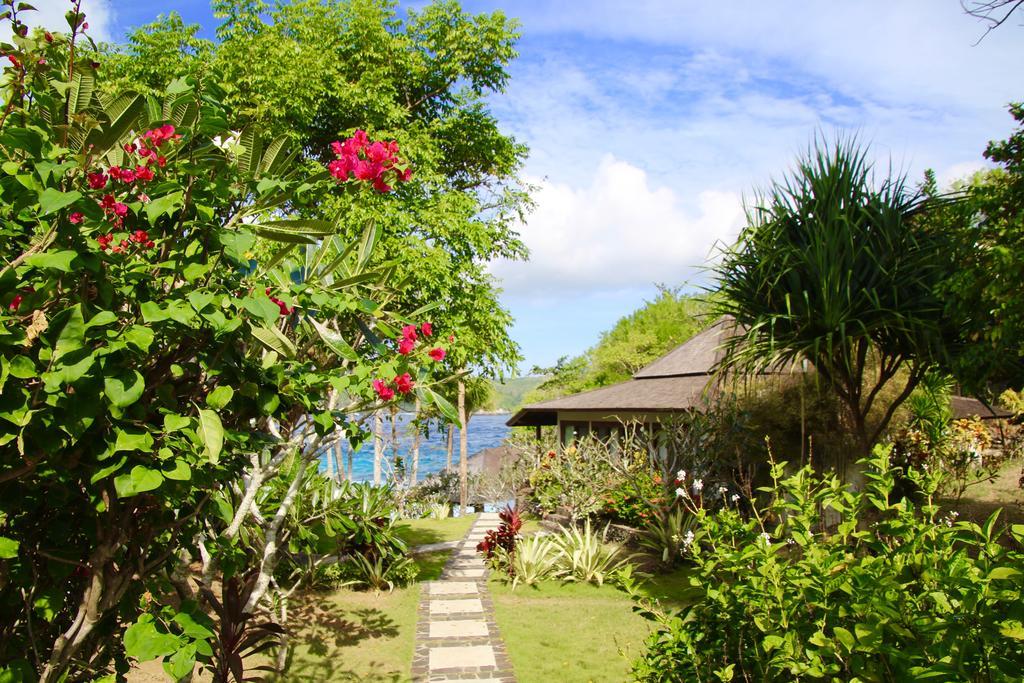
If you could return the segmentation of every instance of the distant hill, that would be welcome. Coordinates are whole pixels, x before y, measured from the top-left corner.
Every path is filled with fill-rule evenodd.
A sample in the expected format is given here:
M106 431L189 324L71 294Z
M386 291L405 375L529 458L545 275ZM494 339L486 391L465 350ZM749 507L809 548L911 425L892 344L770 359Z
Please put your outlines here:
M495 394L494 409L502 411L513 412L522 406L524 396L535 389L548 378L544 376L529 376L508 379L503 383L493 383Z

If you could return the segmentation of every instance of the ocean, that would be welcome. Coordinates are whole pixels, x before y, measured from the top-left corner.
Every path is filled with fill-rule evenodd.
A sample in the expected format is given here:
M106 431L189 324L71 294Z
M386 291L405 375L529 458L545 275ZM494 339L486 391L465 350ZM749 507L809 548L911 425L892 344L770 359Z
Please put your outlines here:
M468 427L468 451L471 457L482 450L501 445L511 430L504 423L510 416L506 414L477 414L470 419ZM420 437L419 480L444 469L446 462L447 427L437 428L432 424L429 437ZM373 459L374 445L372 435L353 456L353 472L355 481L371 481L373 476ZM410 459L412 435L408 428L413 415L409 413L400 413L398 417L399 455L404 461L407 470L412 467ZM384 420L385 452L384 474L388 478L393 458L391 443L391 419L386 416ZM455 429L454 440L453 463L457 465L459 456L459 430ZM347 462L347 450L343 447L338 457ZM325 457L321 462L321 470L327 470ZM372 419L367 425L372 431Z

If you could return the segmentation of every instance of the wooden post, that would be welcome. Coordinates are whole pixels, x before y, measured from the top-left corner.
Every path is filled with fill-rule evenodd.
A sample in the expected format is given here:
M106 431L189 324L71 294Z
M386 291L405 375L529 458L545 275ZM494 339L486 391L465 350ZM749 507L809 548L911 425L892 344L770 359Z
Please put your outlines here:
M468 492L468 458L467 421L465 399L465 383L460 379L458 386L458 406L459 418L461 423L460 432L460 509L463 516L467 514Z
M411 466L410 479L412 487L417 484L419 459L420 434L416 420L418 419L420 411L420 401L417 395L414 404L414 417L412 425L413 429L411 453Z
M383 420L379 410L374 413L374 453L373 476L374 485L379 486L381 483L381 468L384 448L383 431Z

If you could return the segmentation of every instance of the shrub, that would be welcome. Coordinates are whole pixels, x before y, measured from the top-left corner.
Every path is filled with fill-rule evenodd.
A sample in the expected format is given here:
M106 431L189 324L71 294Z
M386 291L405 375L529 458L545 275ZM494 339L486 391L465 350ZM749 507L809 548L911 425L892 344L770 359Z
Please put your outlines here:
M648 470L642 470L628 476L624 476L617 485L606 493L601 513L612 520L636 527L641 527L662 510L667 500L661 476Z
M561 534L554 539L554 543L559 552L558 565L558 573L567 581L576 581L601 585L628 561L620 546L607 543L607 526L601 535L592 530L590 521L588 519L582 530L574 527L562 529Z
M534 586L542 580L549 578L554 575L559 557L559 552L556 543L548 536L533 536L520 540L516 547L514 553L509 556L503 549L498 555L498 561L502 564L506 564L511 570L507 573L511 578L511 583L513 590L520 583L530 586Z
M515 570L513 565L517 542L520 538L519 532L522 526L522 521L517 508L508 505L499 515L500 521L498 528L489 530L485 535L485 539L477 545L477 551L483 554L497 568L503 568L511 576Z
M667 567L671 567L681 560L694 538L693 529L694 516L680 505L667 511L658 511L642 528L638 540L640 546L647 549L660 558L661 563Z
M728 506L713 513L697 508L692 556L696 565L691 580L700 597L680 612L665 614L645 603L644 613L662 625L647 641L647 651L635 665L635 676L643 681L716 680L775 681L802 679L893 681L918 680L1018 680L1024 661L1023 554L1008 547L997 528L998 512L983 525L939 519L933 499L938 477L911 472L926 502L919 507L906 498L889 502L898 473L890 464L888 450L877 448L872 458L862 461L867 484L859 493L844 487L835 475L815 476L808 467L784 478L784 463L773 464L769 500L763 508L754 503L749 518ZM1018 543L1024 540L1024 526L1015 525L1010 533ZM824 514L840 519L835 529L824 529Z

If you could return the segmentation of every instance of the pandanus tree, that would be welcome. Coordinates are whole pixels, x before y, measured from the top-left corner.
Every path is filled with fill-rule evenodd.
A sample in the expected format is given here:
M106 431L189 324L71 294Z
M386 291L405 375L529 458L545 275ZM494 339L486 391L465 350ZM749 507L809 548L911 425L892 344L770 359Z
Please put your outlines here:
M816 142L790 175L757 196L747 210L748 224L735 244L725 249L715 268L718 312L735 317L739 333L728 341L722 369L731 372L754 372L808 361L841 401L851 433L862 455L867 455L898 409L930 369L943 359L945 343L956 329L935 290L950 275L952 252L945 231L934 229L925 218L932 207L943 201L909 185L904 174L876 176L864 148L849 139L832 143Z

